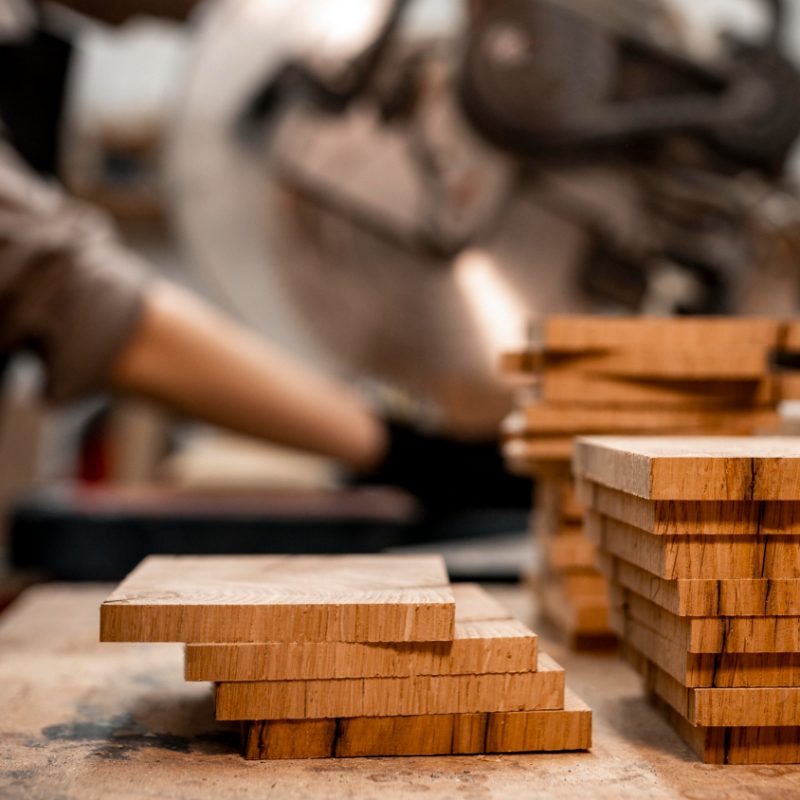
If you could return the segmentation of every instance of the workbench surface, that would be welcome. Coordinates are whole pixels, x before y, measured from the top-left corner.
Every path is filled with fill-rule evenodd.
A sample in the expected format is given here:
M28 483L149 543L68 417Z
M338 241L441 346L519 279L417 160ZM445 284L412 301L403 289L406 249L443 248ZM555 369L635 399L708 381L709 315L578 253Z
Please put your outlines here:
M544 648L567 668L567 682L594 710L594 748L589 754L392 758L248 762L237 755L237 731L214 722L210 687L206 684L186 684L182 678L182 650L180 645L104 644L98 643L98 608L109 587L50 585L29 590L0 621L0 796L3 800L168 798L333 797L392 799L419 795L427 800L527 797L690 798L694 800L742 797L779 799L800 797L800 767L715 767L701 764L662 719L644 701L638 676L614 656L573 655L544 639ZM532 619L528 591L503 587L491 591L521 619Z

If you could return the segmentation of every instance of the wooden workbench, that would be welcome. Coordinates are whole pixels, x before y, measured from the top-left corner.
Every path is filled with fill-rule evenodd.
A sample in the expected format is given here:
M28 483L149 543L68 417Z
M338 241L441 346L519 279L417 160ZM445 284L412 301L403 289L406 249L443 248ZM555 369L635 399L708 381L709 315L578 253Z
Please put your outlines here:
M545 641L545 648L567 668L568 683L594 708L594 749L583 754L246 762L236 752L236 730L215 724L209 685L185 683L182 678L182 653L179 645L102 644L98 643L98 607L108 588L55 586L31 589L0 621L0 796L5 800L128 798L171 798L304 797L393 798L420 795L428 800L526 797L691 798L697 800L740 797L777 799L800 796L800 767L714 767L702 765L642 698L638 677L614 656L571 655ZM527 592L505 588L494 592L515 613L530 619Z

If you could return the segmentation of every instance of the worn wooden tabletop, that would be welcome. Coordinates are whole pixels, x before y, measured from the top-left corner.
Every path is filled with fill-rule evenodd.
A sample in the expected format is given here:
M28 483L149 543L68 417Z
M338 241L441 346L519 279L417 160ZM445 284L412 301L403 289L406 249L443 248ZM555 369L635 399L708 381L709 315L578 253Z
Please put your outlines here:
M11 799L177 798L300 797L396 798L413 796L475 800L516 797L704 798L800 798L800 767L714 767L701 764L643 699L637 675L613 656L572 655L545 640L544 648L566 666L568 684L594 708L594 748L589 754L398 758L246 762L236 753L237 733L214 722L209 685L185 683L182 678L182 653L179 645L105 644L98 643L98 607L108 587L49 586L30 590L0 621L0 798ZM525 591L500 587L492 591L515 613L529 619L533 611Z

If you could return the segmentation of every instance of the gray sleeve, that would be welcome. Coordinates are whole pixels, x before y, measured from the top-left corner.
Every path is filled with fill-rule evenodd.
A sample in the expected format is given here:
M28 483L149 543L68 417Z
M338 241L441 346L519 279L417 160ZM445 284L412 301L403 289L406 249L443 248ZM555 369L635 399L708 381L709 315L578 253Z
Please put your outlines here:
M47 395L56 402L72 399L104 387L109 366L131 335L140 316L147 266L121 246L104 217L39 180L23 167L10 149L0 140L0 353L26 349L39 354L47 370Z

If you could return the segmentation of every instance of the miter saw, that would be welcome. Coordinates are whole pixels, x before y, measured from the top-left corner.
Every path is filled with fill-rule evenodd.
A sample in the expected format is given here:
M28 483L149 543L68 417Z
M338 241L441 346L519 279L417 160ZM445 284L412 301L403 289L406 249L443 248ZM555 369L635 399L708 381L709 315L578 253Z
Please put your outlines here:
M171 179L179 187L177 215L193 258L222 298L251 323L323 365L375 387L388 405L402 407L414 423L461 437L492 437L508 400L495 371L498 350L523 341L526 320L535 313L613 309L667 313L794 310L794 274L774 269L798 254L798 203L782 181L789 154L800 132L800 74L781 48L782 3L765 2L772 19L760 42L719 36L710 52L692 52L668 3L655 0L498 0L463 3L401 0L273 2L240 0L209 5L198 38L196 57L171 149Z

